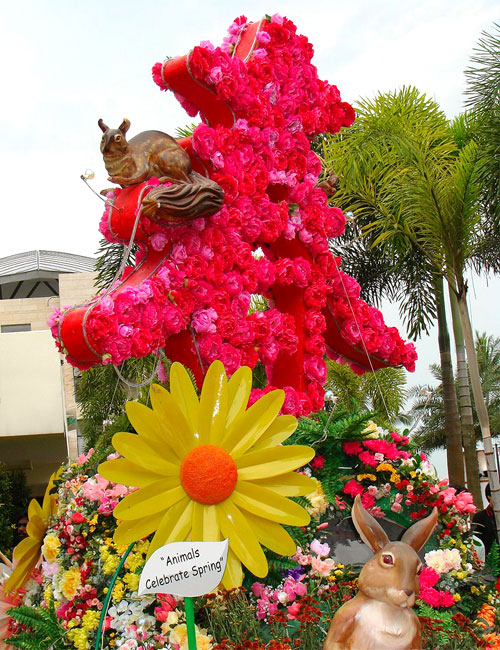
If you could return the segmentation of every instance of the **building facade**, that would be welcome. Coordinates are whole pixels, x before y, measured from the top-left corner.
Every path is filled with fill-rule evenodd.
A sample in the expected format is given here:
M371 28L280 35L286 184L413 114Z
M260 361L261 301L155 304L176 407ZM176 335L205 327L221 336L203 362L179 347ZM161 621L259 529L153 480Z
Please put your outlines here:
M74 370L57 351L47 321L54 307L79 304L94 295L94 258L59 252L38 250L0 258L0 460L12 469L23 469L34 497L43 494L49 476L67 457L74 458L78 455L77 423L78 415L74 391Z

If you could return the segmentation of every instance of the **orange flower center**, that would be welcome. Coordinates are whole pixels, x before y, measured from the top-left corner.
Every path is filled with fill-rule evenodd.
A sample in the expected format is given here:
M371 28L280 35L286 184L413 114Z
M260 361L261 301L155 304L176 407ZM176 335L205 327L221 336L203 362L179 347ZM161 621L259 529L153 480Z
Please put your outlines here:
M223 449L215 445L201 445L191 450L185 457L181 465L180 478L182 486L190 498L197 502L208 505L220 503L231 495L236 485L238 476L236 464L229 454Z

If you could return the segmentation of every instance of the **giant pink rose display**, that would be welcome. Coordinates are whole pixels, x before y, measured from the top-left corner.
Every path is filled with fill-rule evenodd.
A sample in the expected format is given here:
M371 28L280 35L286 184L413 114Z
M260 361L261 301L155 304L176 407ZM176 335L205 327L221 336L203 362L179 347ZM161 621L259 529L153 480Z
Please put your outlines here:
M221 48L204 42L185 56L154 65L153 78L162 89L171 90L192 117L200 111L203 121L190 138L180 142L192 156L193 168L220 184L225 194L222 209L215 214L172 227L141 214L137 196L145 196L162 183L154 177L136 186L112 191L101 224L101 231L108 241L128 241L132 229L122 225L139 219L135 239L140 246L136 269L129 269L112 290L94 299L78 314L56 313L52 320L53 331L71 363L85 369L96 363L117 363L164 349L168 357L190 366L198 380L214 359L221 359L229 375L243 364L254 368L259 360L266 370L268 384L263 392L282 386L287 394L283 412L304 415L322 407L326 373L325 356L347 361L356 372L401 365L412 371L416 357L414 346L403 341L395 328L387 327L379 311L360 300L360 285L340 269L341 260L330 253L327 241L342 234L346 222L341 210L328 204L327 196L317 185L322 163L311 148L311 140L323 132L334 132L353 123L354 113L335 86L319 79L312 61L313 48L291 21L276 15L251 24L242 16L232 24ZM252 294L260 294L268 300L269 310L249 314ZM75 329L84 328L84 343L72 347ZM253 401L262 393L255 390Z

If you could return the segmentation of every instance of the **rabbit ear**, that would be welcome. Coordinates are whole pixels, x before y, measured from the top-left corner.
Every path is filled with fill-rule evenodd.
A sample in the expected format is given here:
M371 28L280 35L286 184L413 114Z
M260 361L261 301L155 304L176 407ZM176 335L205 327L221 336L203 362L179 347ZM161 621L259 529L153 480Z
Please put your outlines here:
M380 525L372 515L362 506L360 497L358 494L355 499L351 514L354 524L364 543L375 553L376 553L389 543L388 536Z
M409 545L418 553L426 543L432 534L436 525L438 517L438 512L436 507L434 507L430 515L414 524L406 531L401 539L401 541Z
M126 118L124 118L120 126L119 125L119 130L125 135L128 130L130 126L130 121Z
M105 132L110 129L109 128L103 121L104 120L100 119L98 121L98 125L101 129L104 133Z

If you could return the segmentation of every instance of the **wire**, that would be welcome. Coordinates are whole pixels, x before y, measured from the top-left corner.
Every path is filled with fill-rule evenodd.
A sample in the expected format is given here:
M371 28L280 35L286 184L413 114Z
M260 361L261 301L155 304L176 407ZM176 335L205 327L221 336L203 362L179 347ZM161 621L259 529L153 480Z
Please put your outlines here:
M358 330L365 354L366 354L371 371L373 374L374 379L388 418L390 420L389 410L386 403L384 396L377 378L376 373L369 354L364 340L362 331L358 323L357 318L355 313L349 296L343 279L340 270L336 264L335 266L338 274L346 297L349 305L349 307Z

